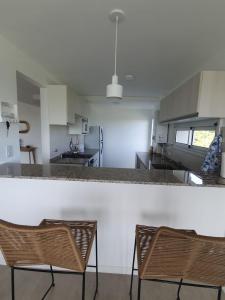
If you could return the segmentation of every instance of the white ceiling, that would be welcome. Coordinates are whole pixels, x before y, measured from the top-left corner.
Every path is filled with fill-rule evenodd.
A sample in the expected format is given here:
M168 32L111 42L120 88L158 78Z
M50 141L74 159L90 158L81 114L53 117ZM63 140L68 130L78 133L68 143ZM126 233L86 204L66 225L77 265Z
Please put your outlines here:
M219 0L37 0L0 0L0 33L23 49L31 56L64 81L74 87L80 95L105 96L105 86L110 82L113 71L113 48L114 26L108 21L108 14L111 9L120 8L126 12L126 21L119 27L119 65L118 69L120 82L124 85L125 96L144 97L155 100L166 94L186 78L205 66L212 69L219 68L225 69L225 32L225 0ZM125 74L134 74L136 79L127 83L124 78Z

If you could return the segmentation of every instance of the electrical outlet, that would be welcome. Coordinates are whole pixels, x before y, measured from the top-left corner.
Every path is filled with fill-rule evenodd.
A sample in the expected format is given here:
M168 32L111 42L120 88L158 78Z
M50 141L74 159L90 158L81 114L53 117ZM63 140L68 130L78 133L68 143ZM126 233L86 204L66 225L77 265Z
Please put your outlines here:
M13 157L14 153L13 152L13 146L11 145L7 145L6 148L6 154L7 158L9 158Z

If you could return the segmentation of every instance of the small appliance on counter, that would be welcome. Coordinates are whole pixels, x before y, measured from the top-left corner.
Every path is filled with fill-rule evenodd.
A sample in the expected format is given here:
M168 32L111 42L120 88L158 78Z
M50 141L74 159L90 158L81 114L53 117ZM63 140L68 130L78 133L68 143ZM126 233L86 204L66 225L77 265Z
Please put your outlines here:
M90 126L89 128L89 132L84 138L84 143L85 149L98 149L99 151L99 166L102 167L103 165L103 128L100 126Z

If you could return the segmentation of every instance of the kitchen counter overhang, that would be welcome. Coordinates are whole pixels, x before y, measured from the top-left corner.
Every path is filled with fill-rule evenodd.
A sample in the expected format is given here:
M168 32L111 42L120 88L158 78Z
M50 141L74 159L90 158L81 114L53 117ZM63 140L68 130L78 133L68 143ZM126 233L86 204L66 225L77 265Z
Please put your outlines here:
M17 164L8 163L0 166L0 178L17 178L40 179L75 181L86 181L101 182L122 183L139 184L164 185L178 185L191 186L211 186L222 187L224 186L218 183L218 177L213 174L196 174L190 171L170 170L150 170L128 169L106 168L92 168L69 165L51 164L39 165Z
M56 165L8 165L0 166L0 177L1 200L0 218L17 224L38 225L43 218L74 220L98 220L99 247L100 251L99 256L99 271L102 272L130 274L135 234L135 224L142 224L157 226L167 226L178 228L194 229L200 234L219 236L224 236L225 221L224 217L225 205L225 189L214 187L206 187L202 184L199 188L192 188L190 183L182 183L176 176L171 178L173 171L157 170L153 172L148 170L95 168L79 167ZM90 264L94 264L94 257L90 256ZM183 176L191 176L191 173L183 173ZM3 262L0 256L0 264Z

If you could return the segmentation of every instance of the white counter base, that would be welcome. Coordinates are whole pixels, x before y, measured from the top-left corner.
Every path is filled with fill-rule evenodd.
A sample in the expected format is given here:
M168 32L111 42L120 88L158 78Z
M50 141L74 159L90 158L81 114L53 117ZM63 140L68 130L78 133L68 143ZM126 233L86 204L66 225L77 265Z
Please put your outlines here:
M225 232L225 189L221 188L154 185L104 183L71 181L49 180L0 178L1 201L0 214L1 219L20 224L37 225L44 218L75 219L96 219L98 223L99 249L99 263L101 272L118 273L125 274L130 272L132 260L135 226L137 224L142 224L158 226L163 225L179 228L195 229L198 233L215 236L224 236ZM91 256L90 264L94 262ZM4 264L3 258L0 263Z

